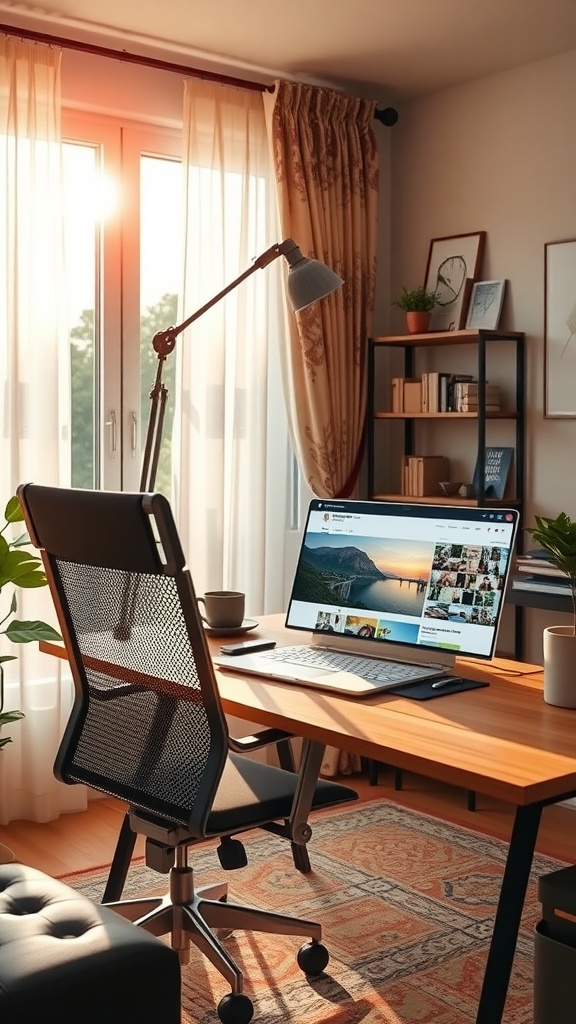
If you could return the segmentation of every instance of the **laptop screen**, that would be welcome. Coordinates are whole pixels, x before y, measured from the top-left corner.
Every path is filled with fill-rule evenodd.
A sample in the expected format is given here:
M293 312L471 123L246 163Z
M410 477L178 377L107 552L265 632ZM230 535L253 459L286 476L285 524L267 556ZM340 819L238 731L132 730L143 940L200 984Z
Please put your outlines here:
M386 656L394 656L388 644L448 651L488 659L494 652L518 520L515 509L436 506L417 504L314 499L310 505L286 619L286 627L321 633L330 633L369 640L386 645Z

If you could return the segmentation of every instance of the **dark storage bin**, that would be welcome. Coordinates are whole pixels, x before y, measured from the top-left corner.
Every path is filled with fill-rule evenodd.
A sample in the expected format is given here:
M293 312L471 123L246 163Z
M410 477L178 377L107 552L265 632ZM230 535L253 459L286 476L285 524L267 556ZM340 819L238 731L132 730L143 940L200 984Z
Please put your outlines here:
M573 1024L576 1019L576 987L574 981L576 977L576 867L568 867L541 877L538 886L538 893L542 906L542 918L535 927L534 965L534 1024Z

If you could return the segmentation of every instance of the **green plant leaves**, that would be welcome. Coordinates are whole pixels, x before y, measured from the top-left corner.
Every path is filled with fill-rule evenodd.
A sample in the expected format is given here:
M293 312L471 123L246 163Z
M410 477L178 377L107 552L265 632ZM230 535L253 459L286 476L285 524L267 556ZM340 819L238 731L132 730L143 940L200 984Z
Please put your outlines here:
M561 513L555 518L535 516L536 527L527 530L534 541L547 551L553 564L569 578L572 592L573 614L574 629L576 634L576 525L566 513Z
M4 515L7 523L15 523L24 521L24 515L18 497L14 495L9 500L6 506Z
M528 530L534 541L548 552L554 565L568 576L576 579L576 524L564 513L560 513L555 519L537 516L535 517L536 527Z
M13 711L0 713L0 731L4 725L11 724L24 718L25 716L21 711L15 710ZM0 737L0 749L8 743L12 742L11 737Z
M3 632L13 643L26 643L43 640L62 640L60 633L50 626L40 620L31 620L25 621L13 620Z
M23 510L16 495L8 500L5 510L5 523L0 532L0 591L9 583L16 587L29 589L47 586L47 580L41 559L30 552L22 549L31 543L27 533L23 533L15 540L7 540L4 534L10 525L24 521ZM41 640L61 640L61 635L57 630L40 620L18 620L13 618L3 630L2 628L17 611L16 594L12 593L8 612L0 621L0 637L4 636L14 644L37 642ZM0 655L0 730L4 725L13 723L24 717L22 711L3 712L4 674L3 663L15 660L15 655ZM11 741L10 737L0 737L0 749Z
M2 712L0 715L0 728L5 724L17 721L22 719L26 716L23 713L17 710L9 712Z
M0 590L8 583L13 583L22 588L44 587L47 582L42 563L40 559L29 552L21 550L11 550L4 538L0 537Z
M400 298L391 304L405 311L422 312L430 312L436 304L437 298L437 293L429 291L424 287L420 287L413 289L409 289L404 285Z

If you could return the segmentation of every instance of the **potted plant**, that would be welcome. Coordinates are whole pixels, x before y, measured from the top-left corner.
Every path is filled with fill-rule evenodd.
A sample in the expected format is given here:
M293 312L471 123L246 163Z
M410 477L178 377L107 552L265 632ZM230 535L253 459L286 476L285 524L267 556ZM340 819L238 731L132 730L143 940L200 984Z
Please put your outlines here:
M544 698L547 703L563 707L576 708L576 525L566 513L560 513L555 519L535 516L536 526L528 530L534 541L548 553L551 563L568 577L571 589L573 608L572 624L567 626L552 626L545 629L543 637L544 677Z
M4 588L10 584L23 589L46 586L47 581L40 558L24 549L30 544L29 536L25 533L12 540L4 536L12 524L23 522L24 518L18 498L14 496L9 500L4 513L5 522L0 531L0 598L3 594ZM4 636L14 644L53 639L61 639L60 634L49 625L39 620L27 621L18 620L14 617L17 611L16 593L12 592L7 611L4 615L4 608L0 604L0 636ZM20 710L4 711L4 663L15 659L16 655L0 654L0 732L4 725L11 724L24 717ZM0 749L12 740L9 736L0 736Z
M432 312L437 302L437 293L429 291L424 287L410 289L404 286L400 297L391 304L401 309L406 313L406 320L409 333L426 333L429 329Z

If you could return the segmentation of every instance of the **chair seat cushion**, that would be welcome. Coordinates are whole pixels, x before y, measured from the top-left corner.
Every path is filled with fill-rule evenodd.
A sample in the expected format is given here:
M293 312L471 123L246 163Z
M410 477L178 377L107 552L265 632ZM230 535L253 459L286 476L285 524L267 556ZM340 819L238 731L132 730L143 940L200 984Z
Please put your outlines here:
M289 817L296 788L299 781L298 775L267 764L231 753L228 758L207 824L206 831L207 835L220 835L233 829L251 827L266 822ZM357 799L357 793L350 788L321 779L316 785L312 806L315 809L349 800Z
M36 1024L42 1017L63 1024L133 1024L155 1019L167 1024L180 1024L180 969L177 954L162 942L106 908L97 905L70 887L36 870L20 864L0 865L0 1018L3 1024Z

